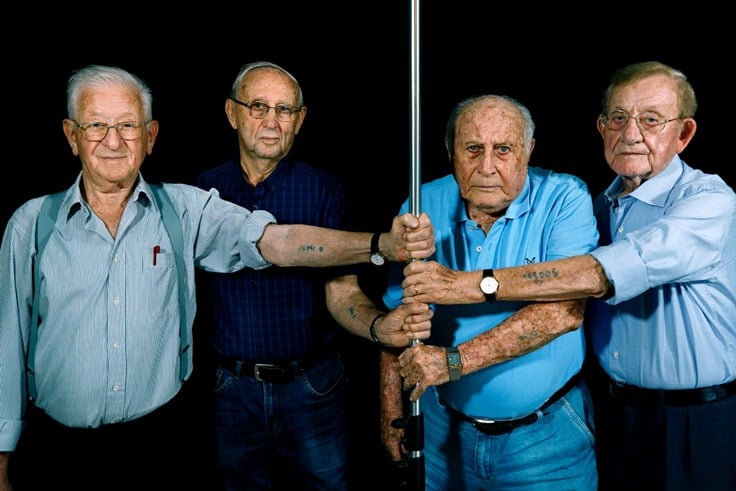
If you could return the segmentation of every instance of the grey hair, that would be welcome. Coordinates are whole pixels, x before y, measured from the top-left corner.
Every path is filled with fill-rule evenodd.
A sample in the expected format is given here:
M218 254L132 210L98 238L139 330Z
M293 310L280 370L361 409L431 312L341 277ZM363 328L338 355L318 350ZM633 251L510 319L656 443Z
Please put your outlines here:
M602 111L604 115L610 111L609 104L613 94L618 88L654 75L664 75L669 77L674 80L677 86L677 92L680 112L678 117L694 117L698 106L694 90L684 73L669 66L663 63L655 61L647 61L626 66L617 70L612 76L610 80L609 86L605 89L602 101Z
M297 79L289 72L275 63L264 61L256 61L242 66L232 85L231 90L230 97L234 98L238 98L238 92L243 82L243 80L248 73L257 69L266 68L274 69L282 73L294 82L298 93L298 98L297 105L301 107L304 105L303 95L301 87Z
M89 65L74 72L67 81L67 110L68 118L76 120L79 100L83 90L92 87L126 86L134 90L140 98L145 121L150 121L152 117L152 106L153 98L151 90L141 78L119 67L98 65Z
M523 135L525 149L528 154L531 150L531 143L534 136L535 124L528 108L518 101L510 96L488 94L468 98L458 103L452 110L448 119L445 136L446 146L452 157L454 154L454 148L455 132L460 115L470 106L481 101L497 99L502 99L512 104L517 110L522 118L524 124Z

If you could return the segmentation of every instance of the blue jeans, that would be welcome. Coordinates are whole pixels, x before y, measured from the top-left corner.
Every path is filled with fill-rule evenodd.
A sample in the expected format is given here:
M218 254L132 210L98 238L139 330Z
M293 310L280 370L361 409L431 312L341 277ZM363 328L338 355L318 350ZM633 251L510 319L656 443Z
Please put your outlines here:
M225 489L230 490L347 490L348 423L347 418L347 380L342 358L334 355L319 363L291 382L284 384L263 383L248 375L237 379L230 371L216 367L215 375L214 412L219 464Z
M440 403L436 389L431 387L419 401L425 424L424 447L426 483L426 491L480 491L484 490L565 491L596 491L597 484L594 428L591 399L587 387L581 382L562 398L544 410L539 420L529 425L516 428L512 432L499 435L489 435L479 432L471 423L449 413L447 408Z

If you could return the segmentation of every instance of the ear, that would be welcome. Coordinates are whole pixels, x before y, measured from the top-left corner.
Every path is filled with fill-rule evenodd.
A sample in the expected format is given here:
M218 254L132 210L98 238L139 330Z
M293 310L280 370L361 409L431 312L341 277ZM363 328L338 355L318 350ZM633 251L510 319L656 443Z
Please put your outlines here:
M696 133L697 125L696 121L692 118L684 118L680 124L680 131L677 144L677 154L681 153L688 145Z
M604 138L605 128L602 121L603 116L599 115L596 122L596 128L599 133Z
M295 122L295 134L298 134L307 114L307 108L306 106L302 106L300 110L297 114L297 118Z
M79 154L75 131L76 129L76 124L72 120L68 119L63 119L63 131L72 150L73 155L78 156Z
M156 120L150 120L146 126L148 133L147 155L151 155L159 130L159 122Z
M235 104L232 100L228 98L225 102L225 110L226 116L230 124L233 129L237 129L237 124L234 112L236 109Z

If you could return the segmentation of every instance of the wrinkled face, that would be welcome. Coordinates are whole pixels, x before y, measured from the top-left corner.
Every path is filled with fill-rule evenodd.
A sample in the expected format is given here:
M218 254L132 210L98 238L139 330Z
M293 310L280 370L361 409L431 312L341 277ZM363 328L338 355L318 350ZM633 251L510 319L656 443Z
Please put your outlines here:
M306 108L294 113L285 122L278 118L275 109L268 109L265 117L259 119L252 116L249 108L228 99L226 103L226 113L232 127L237 130L241 154L248 158L256 160L271 160L274 166L289 152L306 114ZM247 74L240 88L237 99L245 103L252 104L258 102L273 107L284 106L298 107L298 88L291 79L276 69L268 68L259 68Z
M618 111L624 111L624 117L630 116L622 128L615 130L604 126L604 118L599 117L597 125L604 142L604 154L610 168L620 176L635 180L639 183L660 173L669 163L676 154L683 150L692 136L694 121L690 118L679 119L680 109L675 81L664 75L654 75L621 87L614 91L609 102L608 114ZM637 122L636 118L643 113L655 116L662 121L672 120L647 131L643 122Z
M496 215L502 214L512 201L520 194L525 181L533 142L528 152L524 145L523 134L524 129L522 116L512 104L502 99L480 100L464 109L458 120L455 133L453 165L455 177L468 209L469 216L479 222L483 221L479 214Z
M135 181L145 158L152 151L158 129L158 123L154 121L146 123L141 102L136 92L125 86L88 87L82 92L78 103L76 123L68 119L64 120L64 131L74 154L79 156L82 163L82 172L86 178L101 184L112 183L123 185L129 185ZM92 130L82 130L86 127L100 127L118 125L122 128L126 125L141 126L138 130L123 130L124 140L119 131L114 128L108 128L104 136L93 137ZM102 138L100 142L88 140Z

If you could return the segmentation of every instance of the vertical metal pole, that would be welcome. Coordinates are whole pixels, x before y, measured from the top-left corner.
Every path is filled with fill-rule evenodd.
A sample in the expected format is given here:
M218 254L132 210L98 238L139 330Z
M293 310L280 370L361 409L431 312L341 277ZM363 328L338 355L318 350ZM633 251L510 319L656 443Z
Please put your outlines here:
M420 58L419 54L420 34L420 0L412 0L411 17L411 141L411 185L409 194L410 204L410 212L416 216L420 216L420 189L421 185L420 142ZM407 458L409 474L409 478L414 480L414 490L419 491L425 491L425 473L423 451L423 439L424 433L422 416L419 401L411 401L409 414L407 420L405 436L408 453ZM409 345L414 346L418 341L413 339Z

